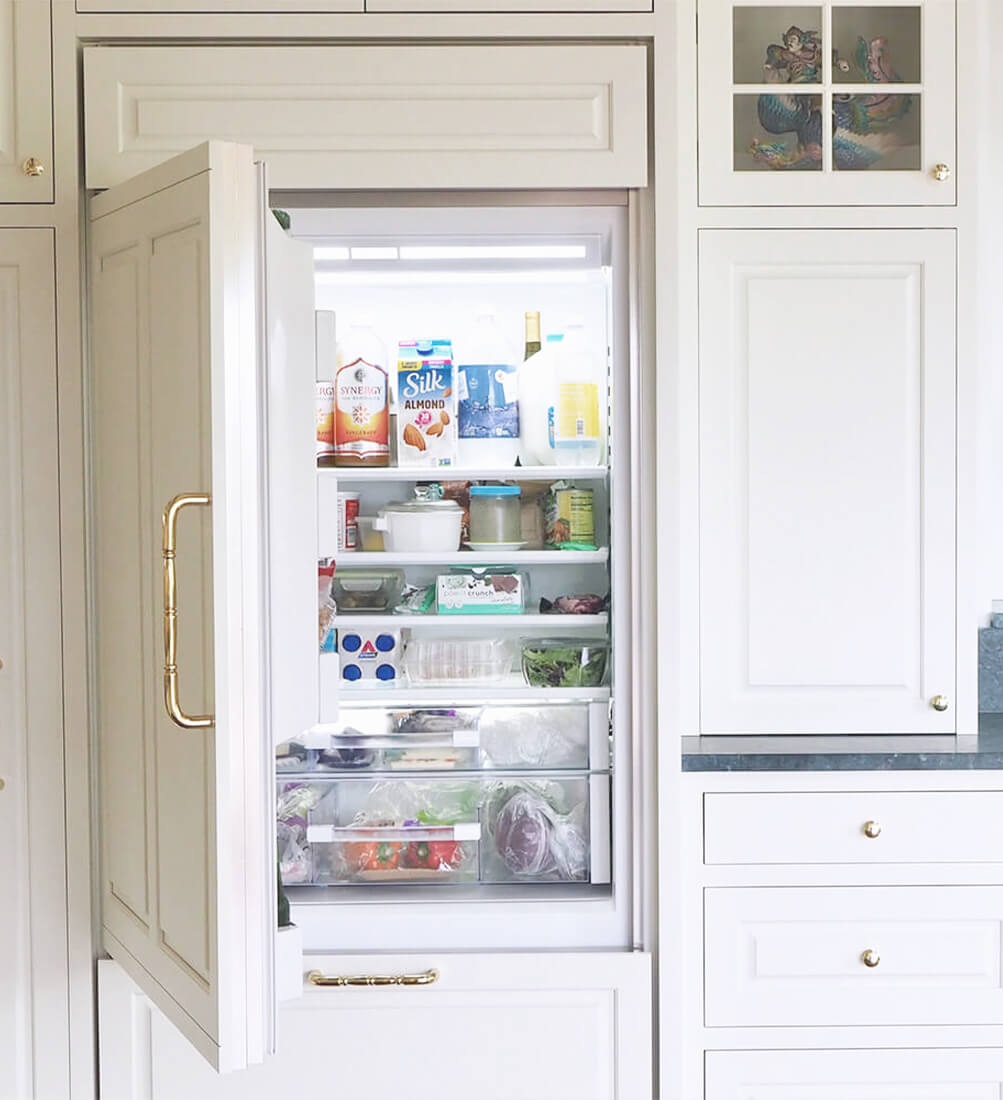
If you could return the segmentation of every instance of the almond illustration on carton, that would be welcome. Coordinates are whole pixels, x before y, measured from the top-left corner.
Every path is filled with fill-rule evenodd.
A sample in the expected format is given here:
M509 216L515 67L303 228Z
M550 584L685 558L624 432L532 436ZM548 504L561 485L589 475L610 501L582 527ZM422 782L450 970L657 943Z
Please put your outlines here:
M426 435L438 437L442 435L444 425L440 422L433 422L426 430Z
M415 448L422 452L426 450L426 444L421 432L414 424L408 423L404 428L403 435L403 439L406 444Z
M450 417L447 411L443 410L440 410L440 420L443 425L448 425L450 422Z

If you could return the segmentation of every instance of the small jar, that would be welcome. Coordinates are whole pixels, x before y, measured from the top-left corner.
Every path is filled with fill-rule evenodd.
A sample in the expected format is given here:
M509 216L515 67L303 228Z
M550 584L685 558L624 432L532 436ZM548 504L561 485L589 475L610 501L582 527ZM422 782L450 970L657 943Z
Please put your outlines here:
M521 514L521 488L516 485L475 485L470 488L470 545L476 547L483 544L518 546L522 541Z

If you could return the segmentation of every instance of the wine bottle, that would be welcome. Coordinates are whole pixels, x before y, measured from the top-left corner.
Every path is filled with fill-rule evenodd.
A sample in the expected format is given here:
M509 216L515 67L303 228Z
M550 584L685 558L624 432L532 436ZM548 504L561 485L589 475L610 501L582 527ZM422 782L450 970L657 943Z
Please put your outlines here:
M524 360L540 351L542 347L540 313L538 311L525 313L525 343Z

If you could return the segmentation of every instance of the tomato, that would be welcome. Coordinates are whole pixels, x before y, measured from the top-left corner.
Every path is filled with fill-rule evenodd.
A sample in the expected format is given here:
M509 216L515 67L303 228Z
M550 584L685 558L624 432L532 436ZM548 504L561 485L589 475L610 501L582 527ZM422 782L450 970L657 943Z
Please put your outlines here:
M452 840L446 841L429 841L413 842L408 845L405 855L406 866L417 868L450 870L456 868L463 862L465 853L461 844Z

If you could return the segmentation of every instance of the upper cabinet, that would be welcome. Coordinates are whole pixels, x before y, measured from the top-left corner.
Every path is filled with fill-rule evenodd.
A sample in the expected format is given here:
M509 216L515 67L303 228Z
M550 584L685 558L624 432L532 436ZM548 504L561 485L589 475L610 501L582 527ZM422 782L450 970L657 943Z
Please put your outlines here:
M93 47L84 50L86 118L86 186L93 189L108 188L204 140L219 138L252 143L257 156L268 158L270 185L277 188L556 188L641 187L646 185L646 49L638 45L451 45L443 46L195 47Z
M52 202L53 198L52 149L51 14L48 0L0 0L0 203Z
M471 13L478 12L498 13L505 12L651 12L652 0L384 0L293 0L285 3L281 0L77 0L78 12L182 13L203 12L215 13L234 12L277 12L283 14L294 12L396 12L422 13L443 12Z
M956 468L955 237L953 230L705 230L700 240L700 601L701 733L708 734L954 733L956 729Z
M951 205L955 203L956 119L955 0L883 0L882 4L848 0L810 4L770 4L757 0L702 0L699 12L699 194L701 205Z

